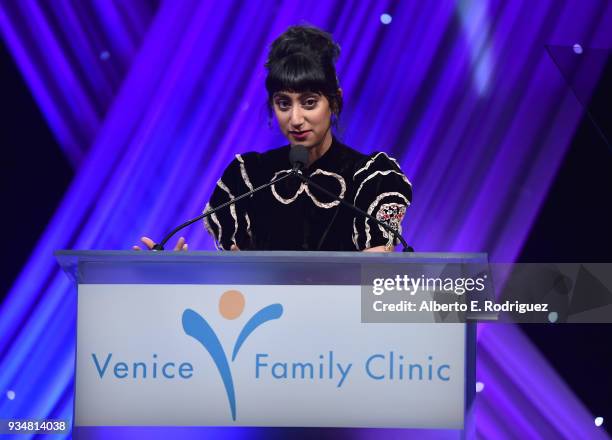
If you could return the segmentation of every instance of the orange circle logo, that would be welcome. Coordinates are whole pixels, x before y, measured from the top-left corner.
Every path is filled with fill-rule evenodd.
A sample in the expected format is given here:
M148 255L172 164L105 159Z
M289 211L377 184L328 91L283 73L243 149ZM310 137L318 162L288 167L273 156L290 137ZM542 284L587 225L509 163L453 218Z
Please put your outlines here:
M244 295L240 292L236 290L229 290L223 293L219 301L219 311L222 316L227 319L232 320L238 318L242 313L244 309L245 305L245 300Z

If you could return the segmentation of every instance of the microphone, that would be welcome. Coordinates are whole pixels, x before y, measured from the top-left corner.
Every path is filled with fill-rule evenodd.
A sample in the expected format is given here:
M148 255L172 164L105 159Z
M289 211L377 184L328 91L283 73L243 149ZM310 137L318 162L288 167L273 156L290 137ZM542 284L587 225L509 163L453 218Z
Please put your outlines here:
M308 151L306 147L298 144L291 147L290 152L289 159L292 166L293 171L299 171L303 170L306 166L308 161Z
M402 252L414 252L413 248L407 244L407 243L400 233L387 224L381 221L349 202L319 185L301 172L307 163L308 155L308 151L306 147L302 145L295 145L291 147L290 156L290 161L293 168L292 173L298 176L303 181L338 201L345 206L350 208L361 215L373 221L389 232L402 243L403 247Z

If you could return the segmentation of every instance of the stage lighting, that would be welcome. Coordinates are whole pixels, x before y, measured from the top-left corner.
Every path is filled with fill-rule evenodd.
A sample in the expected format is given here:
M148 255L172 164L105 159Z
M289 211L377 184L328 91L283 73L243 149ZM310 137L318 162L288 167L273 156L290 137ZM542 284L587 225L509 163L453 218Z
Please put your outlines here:
M386 25L391 23L392 19L392 16L386 13L382 13L384 14L381 14L380 19L381 23Z

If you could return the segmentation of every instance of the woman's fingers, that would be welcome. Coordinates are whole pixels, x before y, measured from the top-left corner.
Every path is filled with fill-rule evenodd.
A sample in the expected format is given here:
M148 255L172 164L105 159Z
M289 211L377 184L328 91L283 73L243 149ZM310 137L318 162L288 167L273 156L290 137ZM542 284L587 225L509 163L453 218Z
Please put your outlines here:
M186 242L184 237L180 237L175 246L173 251L188 251L188 246ZM155 246L155 242L149 237L143 236L140 240L150 251ZM143 250L140 246L135 245L131 247L134 250Z
M144 236L142 237L141 238L141 242L146 245L148 249L152 249L154 245L155 244L153 240L148 237Z
M230 250L233 251L240 251L240 250L237 245L231 245L231 246Z
M363 252L393 252L393 248L389 248L383 245L384 246L378 246L370 248L364 249Z
M186 246L185 239L184 237L180 237L176 244L174 248L174 251L186 250Z

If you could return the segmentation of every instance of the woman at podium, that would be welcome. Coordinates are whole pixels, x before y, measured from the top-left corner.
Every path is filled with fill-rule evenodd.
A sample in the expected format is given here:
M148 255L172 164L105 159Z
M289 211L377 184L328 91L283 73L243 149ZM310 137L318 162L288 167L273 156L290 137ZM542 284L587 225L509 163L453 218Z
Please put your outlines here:
M396 161L382 152L365 155L345 145L334 136L332 129L342 109L343 97L334 65L341 50L328 33L311 26L291 26L273 42L266 61L268 105L289 145L259 153L238 154L224 171L205 209L213 208L291 171L289 153L292 145L304 145L308 152L308 162L304 173L320 185L401 232L401 222L412 199L411 185ZM218 249L357 251L361 250L393 250L394 237L378 225L325 194L295 178L288 178L206 219L205 226L214 238Z
M265 66L267 70L266 87L268 95L268 106L289 144L263 153L252 152L236 155L218 181L205 211L216 207L290 172L290 151L292 146L301 145L308 151L307 163L303 173L317 184L401 233L401 223L412 198L412 186L395 160L382 152L366 155L345 145L332 133L342 109L343 93L337 77L335 64L341 49L328 33L311 26L291 26L272 43ZM291 176L213 214L204 221L205 227L214 238L218 250L391 251L396 243L393 235L379 225L295 176ZM174 250L187 249L182 237ZM156 244L144 236L142 240L150 249Z

